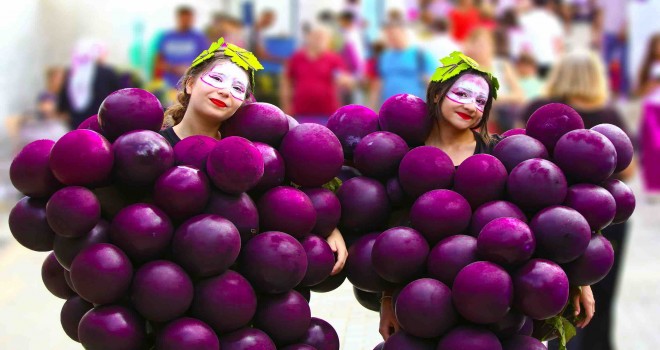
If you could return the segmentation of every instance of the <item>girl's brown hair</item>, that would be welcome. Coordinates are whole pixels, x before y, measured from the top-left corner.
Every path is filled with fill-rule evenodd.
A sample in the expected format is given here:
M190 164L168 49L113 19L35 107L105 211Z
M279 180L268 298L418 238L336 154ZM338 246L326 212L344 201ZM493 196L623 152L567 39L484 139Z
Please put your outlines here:
M656 54L657 48L660 44L660 32L651 37L641 68L639 77L638 78L638 89L639 93L642 93L645 86L650 79L652 63L657 59Z
M489 92L486 105L485 105L482 118L478 125L474 129L478 129L480 137L486 144L490 144L491 140L490 134L488 132L487 125L491 108L492 108L494 87L487 73L482 72L472 69L468 69L461 72L455 76L443 82L435 81L431 81L427 89L426 103L427 103L428 116L434 121L441 118L441 105L445 98L450 88L459 78L465 74L471 74L483 77L486 81L489 87ZM438 97L437 102L435 102L436 96Z

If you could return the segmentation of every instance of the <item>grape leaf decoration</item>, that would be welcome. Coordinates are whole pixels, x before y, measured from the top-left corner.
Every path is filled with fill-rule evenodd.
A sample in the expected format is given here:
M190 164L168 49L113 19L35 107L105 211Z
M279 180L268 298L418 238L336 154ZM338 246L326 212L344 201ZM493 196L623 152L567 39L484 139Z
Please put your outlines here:
M241 67L246 70L260 70L264 68L253 53L248 51L233 44L228 43L225 49L225 55L231 58L231 61L235 63Z
M190 67L194 67L205 61L210 58L213 57L214 53L224 45L224 37L220 37L217 42L212 43L209 48L205 50L194 59Z
M497 97L497 91L499 88L499 83L496 77L490 73L480 68L479 64L475 60L464 54L458 51L454 51L449 55L439 60L443 65L437 68L431 77L431 81L443 82L459 74L459 73L468 69L473 69L486 74L490 80L494 89L492 95L495 100Z

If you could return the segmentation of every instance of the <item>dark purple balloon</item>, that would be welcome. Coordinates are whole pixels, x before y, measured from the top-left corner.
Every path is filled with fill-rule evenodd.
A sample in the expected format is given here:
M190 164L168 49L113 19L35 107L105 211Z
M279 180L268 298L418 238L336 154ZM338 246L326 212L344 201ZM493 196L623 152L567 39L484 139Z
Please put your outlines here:
M55 142L51 140L37 140L28 144L14 157L9 170L10 179L13 186L19 191L25 195L34 198L47 198L57 190L63 186L54 176L49 163L50 154Z
M65 333L73 340L77 342L79 341L78 332L78 327L81 319L87 312L93 308L92 304L86 301L77 295L72 295L64 304L60 313L60 322Z
M409 145L414 146L423 144L429 133L431 128L431 119L428 115L427 106L423 99L413 95L407 94L398 94L388 98L382 105L379 111L378 122L381 130L392 132L402 137Z
M378 236L372 248L371 259L374 270L382 277L386 280L395 283L403 283L419 277L423 274L425 270L427 257L430 249L429 245L422 234L412 228L404 227L394 227L383 232Z
M266 295L259 296L257 311L253 321L255 327L267 333L272 340L277 344L290 344L301 338L307 331L311 323L311 312L310 307L306 299L296 291L292 290L282 294Z
M580 213L571 208L563 206L553 206L542 210L533 217L530 223L530 227L535 234L537 245L537 255L551 260L558 263L566 263L576 259L584 252L588 245L591 238L591 230L587 221Z
M477 251L477 239L471 236L463 235L452 235L438 242L431 250L427 259L427 272L429 277L436 279L451 287L458 272L468 265L478 260Z
M527 315L535 319L542 320L557 315L567 303L569 294L569 289L568 278L560 266L551 261L543 259L531 259L513 274L513 280L515 291L514 303L517 309Z
M329 244L322 237L315 235L308 235L300 241L306 253L307 261L307 269L304 278L299 284L303 286L312 286L320 283L330 276L335 263L335 259L334 254Z
M330 292L340 287L347 278L347 269L345 268L338 273L330 276L320 283L311 287L308 291L310 290L319 293L325 293ZM309 297L305 298L309 301Z
M414 281L405 286L400 292L396 300L395 310L397 320L402 328L411 335L423 338L434 338L443 334L455 324L457 319L457 315L452 304L452 294L450 288L441 282L430 278L423 278Z
M141 266L135 273L131 288L131 300L134 307L142 316L148 320L158 322L167 322L183 315L188 309L192 302L194 293L193 284L190 278L181 267L169 261L163 260L156 260Z
M284 114L286 115L289 128L289 130L290 130L296 127L300 124L297 120L289 115Z
M237 194L250 190L259 182L264 174L264 160L260 152L253 143L244 138L236 136L232 136L218 141L216 145L211 151L208 156L206 167L207 173L212 182L217 188L226 193Z
M469 226L471 214L470 204L459 194L450 190L441 189L431 191L424 194L417 199L411 208L410 213L410 220L413 227L425 236L429 243L433 245L449 235L458 234L462 233Z
M507 170L502 163L496 158L487 154L476 154L465 159L458 167L454 175L454 183L453 190L462 195L470 204L472 208L476 208L487 202L501 198L505 189L507 177Z
M369 134L379 130L378 120L378 116L373 110L361 105L352 104L340 107L328 119L327 127L336 135L340 142L346 159L352 159L356 147L361 140L363 138Z
M111 242L120 248L132 259L138 262L150 260L162 256L167 250L174 232L172 223L165 213L154 205L142 203L138 203L126 207L117 214L111 223L110 230L110 234Z
M71 279L70 271L69 271L65 269L63 272L64 274L64 278L69 288L75 292L75 291L72 280Z
M160 102L156 96L146 90L135 88L127 88L113 92L104 99L98 111L98 117L99 123L104 133L108 138L113 140L117 138L121 135L134 130L148 130L156 132L160 130L163 123L164 115L164 111Z
M146 336L145 323L136 312L123 306L113 305L107 305L94 308L85 314L80 321L78 329L79 340L85 349L111 350L123 350L142 349L146 343Z
M225 333L240 329L248 324L252 319L255 314L257 306L256 294L248 281L241 275L231 270L228 270L222 274L198 282L195 286L195 294L191 311L191 315L203 321L213 328L216 332Z
M522 128L514 128L516 129L511 129L504 132L501 136L506 137L504 138L516 135L525 135L526 133L526 129Z
M49 251L53 249L53 245L56 234L48 224L46 217L46 200L34 199L28 197L24 197L18 201L9 214L8 223L11 232L14 238L23 246L34 251Z
M577 182L600 183L612 175L617 165L617 155L615 147L608 138L596 131L588 130L576 130L569 132L560 138L556 145L553 156L555 162L564 172L567 177Z
M523 212L514 204L510 202L501 200L497 200L483 204L474 211L471 217L471 221L467 232L472 236L477 237L482 228L491 221L497 218L506 217L510 217L518 219L526 223L527 222L527 218Z
M616 204L616 213L612 223L617 224L627 221L634 211L636 204L635 196L631 189L626 184L619 180L615 179L609 179L601 184L602 187L609 191L615 200Z
M374 244L379 235L378 233L370 233L361 237L351 245L348 251L348 256L345 267L349 281L356 287L364 291L373 292L381 292L392 287L394 285L378 275L375 270L372 263L372 252Z
M282 232L271 231L259 234L250 240L241 251L240 266L243 274L257 290L267 293L282 293L294 288L303 280L307 267L307 259L304 248L293 236Z
M297 238L301 238L310 233L315 225L316 221L316 211L311 200L304 192L295 188L286 186L279 186L268 191L259 199L258 204L260 223L261 229L267 231L280 231L285 232Z
M497 218L488 223L481 231L477 239L477 250L480 257L485 260L491 261L503 266L509 266L521 263L529 259L535 251L536 243L534 235L532 231L526 223L516 218Z
M520 331L528 317L523 314L514 310L510 310L505 316L496 322L488 325L489 330L496 334L497 338L503 339L508 338L515 335Z
M336 193L341 205L341 209L342 213L340 223L341 227L352 233L359 233L368 232L380 228L384 224L388 217L391 209L385 187L377 180L361 176L345 181Z
M616 201L609 191L599 186L590 184L577 184L569 187L567 195L564 204L578 211L587 221L592 231L600 231L612 222L616 213Z
M457 311L469 321L480 324L486 324L496 322L505 316L512 304L514 290L512 280L508 273L501 267L490 262L482 261L478 261L468 265L457 274L452 287L452 297Z
M208 277L220 274L227 270L237 260L241 247L241 240L239 232L230 221L217 215L207 214L196 216L188 220L178 227L172 240L172 250L175 260L190 274L197 277Z
M258 329L246 327L228 334L225 334L220 337L220 349L225 350L276 350L276 346L266 333Z
M340 345L339 342L339 338L334 328L327 322L318 318L312 317L310 326L305 335L301 338L300 342L314 347L318 350L339 350Z
M353 286L353 295L360 305L369 310L377 312L380 312L381 305L380 301L381 299L382 293L375 293L363 291Z
M563 135L572 130L580 129L584 129L584 124L582 118L574 109L567 105L559 103L551 103L538 108L529 118L526 127L526 135L530 136L542 142L550 154L552 154L556 143Z
M534 320L530 317L525 315L525 319L523 324L521 328L518 332L519 335L532 336L534 325Z
M103 243L99 243L90 246L82 250L73 261L70 271L74 288L79 295L86 300L95 304L107 304L118 300L123 297L128 290L133 276L133 267L128 257L117 247L111 244Z
M284 160L281 155L276 149L265 143L255 142L254 144L261 154L264 161L264 174L260 181L255 185L254 190L261 191L265 191L283 184L285 176L285 165Z
M255 203L247 193L242 193L238 195L233 195L214 190L211 194L209 201L205 210L206 213L219 215L231 221L237 228L241 236L242 243L246 242L259 232L259 214Z
M72 130L60 138L51 149L49 163L51 169L55 177L64 184L68 185L95 186L104 183L109 179L113 166L114 158L112 146L108 140L98 133L87 129Z
M595 234L591 239L588 246L583 255L563 267L572 285L583 286L595 284L604 278L611 269L613 265L615 256L612 245L605 237L599 234Z
M202 212L206 206L209 199L211 191L208 179L202 170L187 166L175 166L168 170L158 178L155 184L153 192L155 204L165 212L168 216L174 220L181 220L186 219Z
M109 224L104 220L100 220L95 227L86 234L77 238L68 238L57 235L54 240L53 249L56 257L58 261L64 268L69 269L73 260L81 250L91 245L98 243L109 243Z
M378 344L373 350L383 350L385 343L386 342L382 342Z
M161 330L157 333L156 340L156 349L161 350L179 350L183 349L190 350L219 350L220 346L218 338L214 331L208 325L201 321L193 318L183 317L169 323Z
M399 164L409 149L407 143L399 136L390 132L383 131L372 133L364 137L358 144L355 149L354 156L354 162L355 166L363 175L376 178L387 178L398 173Z
M467 326L460 326L451 330L442 337L439 342L436 350L456 350L460 349L481 350L502 350L501 343L493 333L485 329Z
M599 132L609 139L615 148L617 156L616 169L615 167L614 173L620 172L628 167L632 161L634 151L632 143L627 134L620 128L611 124L600 124L591 128L591 130Z
M206 163L208 155L218 142L217 140L211 137L203 135L194 135L185 138L178 142L173 148L174 160L174 165L185 165L194 167L202 170L206 170Z
M99 201L92 191L84 187L76 186L69 186L59 190L52 195L46 206L46 215L48 223L55 233L63 237L74 238L82 236L90 231L99 222L101 215L101 206Z
M294 345L289 345L281 349L282 350L317 350L316 348L310 345L304 344L292 344Z
M103 132L99 123L99 121L98 114L94 114L86 119L78 125L77 129L88 129L92 130L101 134L103 134Z
M221 130L223 137L234 136L239 136L247 139L253 142L261 142L277 148L285 134L289 131L289 123L284 112L274 105L262 102L255 102L253 103L244 104L231 117L222 124Z
M330 190L323 188L302 188L301 190L308 196L312 203L316 212L316 223L312 230L313 233L321 236L327 238L338 225L341 215L341 205L336 195Z
M165 138L156 132L147 130L140 130L138 131L132 131L122 135L114 141L112 147L114 152L115 162L115 176L123 183L134 186L142 186L152 184L156 179L173 165L174 161L173 149Z
M41 275L43 283L50 293L59 298L66 299L76 294L68 285L65 279L64 273L65 269L58 262L53 252L51 252L43 262L41 270Z
M538 140L526 135L514 135L505 138L494 147L492 154L502 162L508 172L509 172L519 164L526 160L536 158L548 159L549 157L548 153L544 145Z
M562 171L554 164L548 160L540 159L531 159L522 162L512 170L508 177L507 186L507 190L510 200L523 210L533 212L549 206L562 204L565 198L567 191L567 181Z
M354 167L343 165L337 177L343 182L355 177L361 176L361 173L356 169Z
M411 350L435 350L436 342L435 340L419 338L411 335L402 330L399 330L388 338L381 350L398 350L402 349Z
M450 188L453 182L454 174L455 170L453 162L447 154L438 148L430 146L420 146L409 151L402 160L399 167L399 182L406 193L415 198L429 191L436 189L446 189Z
M503 343L503 350L547 350L547 347L540 341L530 336L516 335L512 337L507 339Z
M406 194L401 185L397 177L394 177L387 180L385 185L388 197L392 206L396 208L404 205L406 198Z

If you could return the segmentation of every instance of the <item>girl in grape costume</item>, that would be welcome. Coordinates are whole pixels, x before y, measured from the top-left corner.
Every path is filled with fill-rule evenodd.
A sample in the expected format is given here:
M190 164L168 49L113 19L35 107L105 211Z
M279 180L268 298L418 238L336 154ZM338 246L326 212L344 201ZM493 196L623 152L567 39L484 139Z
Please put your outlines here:
M497 96L498 80L489 73L482 70L474 60L460 52L454 52L448 56L440 60L443 65L436 70L427 89L426 101L429 115L432 120L432 127L424 145L436 147L444 151L452 160L456 167L473 154L490 154L501 137L497 135L489 135L486 127L493 101ZM379 331L385 340L400 328L395 316L390 291L385 291L381 300L380 326ZM579 314L581 304L585 309L586 318L578 325L584 327L593 316L595 303L589 285L582 288L581 295L577 295L572 302Z
M244 104L253 102L254 73L264 68L252 53L243 49L220 38L196 58L180 80L177 102L165 112L167 124L171 126L159 131L169 142L173 146L183 138L195 135L202 135L221 140L220 125L231 117ZM326 240L337 255L337 261L333 268L332 274L338 274L344 266L348 254L342 235L336 228Z

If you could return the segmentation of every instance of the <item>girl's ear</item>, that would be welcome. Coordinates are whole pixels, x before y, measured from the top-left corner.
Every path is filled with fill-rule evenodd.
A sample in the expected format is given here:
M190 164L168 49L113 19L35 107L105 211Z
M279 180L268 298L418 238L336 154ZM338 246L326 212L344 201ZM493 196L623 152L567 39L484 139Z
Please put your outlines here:
M434 103L437 104L439 100L439 94L436 94L433 100Z
M185 90L187 94L191 94L192 92L193 82L194 80L190 78L189 77L186 81L185 86Z

